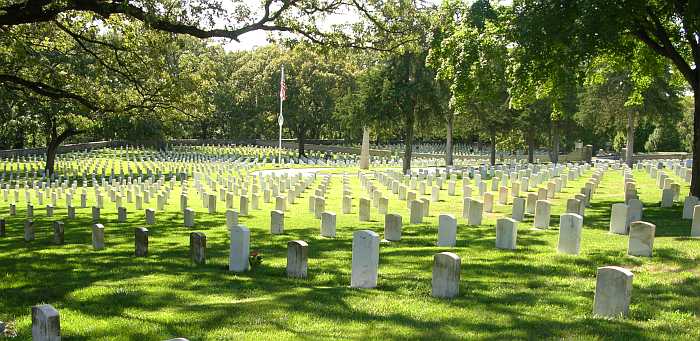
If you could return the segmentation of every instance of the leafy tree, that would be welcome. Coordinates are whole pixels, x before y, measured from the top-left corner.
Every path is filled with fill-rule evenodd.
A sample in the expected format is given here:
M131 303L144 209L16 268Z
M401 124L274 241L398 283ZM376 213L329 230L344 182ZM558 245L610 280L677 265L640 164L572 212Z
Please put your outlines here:
M438 70L437 77L449 82L452 95L451 104L453 109L460 114L468 115L482 131L486 131L491 145L491 165L496 163L496 134L509 126L509 117L515 113L509 108L509 87L507 70L508 62L508 42L504 23L506 18L504 13L499 13L485 0L471 4L444 2L440 12L434 19L434 26L438 32L433 38L428 62Z
M700 19L700 1L648 1L632 0L614 1L592 0L551 0L545 1L515 0L513 4L517 31L517 42L526 52L527 66L540 75L547 75L554 65L569 64L574 70L578 65L588 62L593 56L612 52L633 52L637 43L642 43L657 55L666 59L679 72L694 95L695 107L694 122L700 121L700 113L697 109L700 102ZM700 153L700 131L700 124L694 124L693 172L690 194L700 195Z

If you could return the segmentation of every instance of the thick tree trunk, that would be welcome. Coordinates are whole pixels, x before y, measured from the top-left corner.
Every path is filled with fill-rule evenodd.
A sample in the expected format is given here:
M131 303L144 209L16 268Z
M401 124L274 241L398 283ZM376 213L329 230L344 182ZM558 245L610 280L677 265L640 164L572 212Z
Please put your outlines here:
M700 197L700 84L697 84L694 89L694 107L693 148L692 153L693 157L692 168L692 175L690 191L690 195ZM699 79L698 83L700 83Z
M627 136L626 151L625 160L627 165L631 168L633 163L634 147L634 113L630 110L628 110L627 117Z
M553 122L552 123L552 149L551 154L552 162L556 164L558 163L560 143L560 134L558 124L559 123L555 121Z
M403 163L403 173L407 175L410 170L411 166L412 148L414 128L415 112L411 112L406 116L405 137L405 147Z
M300 157L304 157L305 155L305 136L304 129L302 128L297 131L298 145L298 156Z
M72 128L68 128L68 129L59 135L54 128L50 134L49 133L50 139L47 145L45 171L47 176L53 175L55 171L55 161L57 150L61 143L71 136L75 135L79 133L78 131Z
M49 143L48 142L46 153L46 168L45 166L46 175L49 176L53 175L55 171L55 158L57 153L57 149L60 143L56 143L53 137Z
M446 125L446 166L453 166L453 125L454 117L451 113L447 116Z
M535 143L535 134L534 127L529 127L528 130L527 134L528 150L528 163L534 163L534 155L536 146Z
M490 163L492 166L496 164L496 134L495 129L492 129L491 132L491 138L490 136L491 142L490 159Z

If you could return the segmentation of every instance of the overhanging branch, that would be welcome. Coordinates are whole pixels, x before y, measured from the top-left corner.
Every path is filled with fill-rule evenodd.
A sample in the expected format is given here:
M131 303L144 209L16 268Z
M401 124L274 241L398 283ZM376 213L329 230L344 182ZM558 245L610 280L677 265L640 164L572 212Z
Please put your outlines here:
M22 87L38 94L44 96L54 99L66 99L73 100L92 110L97 110L100 108L95 103L80 95L58 88L52 86L41 82L28 80L14 75L4 74L0 74L0 82L8 82Z

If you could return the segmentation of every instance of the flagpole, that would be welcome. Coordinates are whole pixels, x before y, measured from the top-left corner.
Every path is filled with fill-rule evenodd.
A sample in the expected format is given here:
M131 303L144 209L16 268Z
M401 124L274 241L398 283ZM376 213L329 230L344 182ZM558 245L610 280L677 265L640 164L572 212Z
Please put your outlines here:
M281 165L281 161L282 141L282 130L283 122L281 118L283 113L283 103L284 99L280 91L280 108L278 120L279 130L278 151L278 164ZM283 84L284 80L284 67L282 64L281 73L281 83L279 84Z

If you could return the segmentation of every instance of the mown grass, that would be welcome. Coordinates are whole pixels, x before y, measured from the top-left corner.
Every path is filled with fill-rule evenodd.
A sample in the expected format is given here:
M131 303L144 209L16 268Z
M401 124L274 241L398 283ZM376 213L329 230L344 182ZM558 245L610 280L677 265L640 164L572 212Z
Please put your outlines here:
M262 251L263 264L250 273L236 274L228 272L228 235L221 201L218 215L209 215L201 206L194 191L190 189L190 205L197 210L196 229L184 229L179 211L179 187L174 191L166 212L157 212L156 224L148 227L150 234L148 258L134 258L133 228L145 225L144 211L136 212L130 203L128 223L119 224L113 204L107 202L101 218L106 230L106 250L93 251L90 240L91 208L77 209L78 219L68 221L62 199L53 218L46 218L44 208L35 207L36 240L28 243L23 240L24 204L19 204L17 217L8 217L8 203L0 201L0 216L7 217L7 236L0 239L0 320L12 322L20 340L31 339L31 305L50 303L60 311L64 339L162 340L180 335L191 340L245 339L258 340L281 339L602 339L639 340L651 339L700 340L700 239L689 237L690 221L681 220L682 202L669 209L659 209L660 193L652 179L642 171L634 171L646 220L658 224L653 258L626 257L627 236L607 234L611 204L622 201L623 180L621 171L608 170L586 213L581 256L560 255L556 252L558 217L565 209L565 200L577 193L590 175L591 171L558 194L552 212L552 230L531 230L532 216L519 225L517 251L495 250L495 219L510 214L511 206L496 205L496 213L486 215L482 226L467 226L461 216L461 180L455 197L442 190L440 203L431 203L430 215L423 224L409 225L406 204L390 193L390 210L404 216L403 241L380 245L380 285L374 290L349 289L352 231L369 228L383 235L383 219L373 207L371 222L358 222L357 211L358 199L362 194L357 177L352 177L354 213L341 215L342 184L339 175L332 178L325 209L338 213L337 239L319 237L320 222L307 209L308 197L314 190L307 190L285 214L285 234L274 236L269 234L269 212L275 203L265 204L239 220L251 229L251 248ZM601 319L591 316L596 267L616 264L631 269L635 276L630 316L626 319ZM443 251L456 252L462 259L460 297L450 300L430 298L430 283L433 254ZM285 278L286 242L301 238L309 243L309 278L304 280ZM457 247L435 247L438 214L453 213L459 220ZM189 232L204 231L208 237L207 265L194 267L189 260ZM60 219L65 222L65 245L51 245L51 221ZM155 200L143 206L155 207Z

